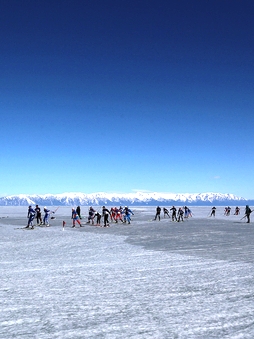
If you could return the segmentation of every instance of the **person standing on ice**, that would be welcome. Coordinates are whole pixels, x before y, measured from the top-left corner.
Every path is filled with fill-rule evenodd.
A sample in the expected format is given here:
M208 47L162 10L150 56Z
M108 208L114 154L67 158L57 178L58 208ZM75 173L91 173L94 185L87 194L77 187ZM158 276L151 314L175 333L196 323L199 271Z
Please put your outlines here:
M90 220L92 220L92 224L94 224L94 219L96 211L97 210L94 210L92 206L91 206L89 210L88 222L86 223L90 223Z
M45 205L44 210L43 226L44 225L49 226L49 220L50 214L51 212L54 213L54 211L50 211Z
M163 208L164 218L165 218L166 214L170 219L170 215L169 212L167 208Z
M116 207L115 208L115 221L117 224L119 219L121 222L123 222L121 210Z
M154 221L157 220L157 216L160 222L160 217L161 209L158 205L156 209L156 214L154 220Z
M96 226L100 226L101 214L97 211L94 215L95 218L96 216Z
M225 210L224 214L227 216L231 215L230 214L231 208L229 206L225 208Z
M113 206L110 210L110 214L111 222L114 220L115 222L116 212L116 207L114 208Z
M184 218L188 218L189 214L188 210L189 212L189 210L187 206L184 206Z
M250 215L252 212L252 211L249 206L250 205L246 205L245 211L245 215L247 218L247 223L250 223Z
M187 210L188 216L186 217L189 217L187 218L192 217L192 212L189 208Z
M80 220L82 219L81 214L81 210L80 206L77 206L76 211Z
M216 209L216 207L212 207L210 217L213 217L211 216L215 217Z
M184 212L181 207L178 209L178 211L177 216L178 214L178 220L176 221L180 222L180 220L183 221L183 218Z
M240 213L240 209L241 208L237 207L236 206L234 215L239 215Z
M177 211L174 205L170 210L171 212L172 210L172 221L177 221L176 211Z
M73 207L72 209L72 214L71 218L73 221L73 226L72 224L73 229L75 226L76 220L77 222L81 228L81 223L79 219L79 217L75 209Z
M34 229L33 222L35 215L36 212L35 211L32 207L33 206L29 206L28 209L28 215L27 213L28 222L27 226L24 228L29 228L30 225L33 230L33 227Z
M135 215L134 214L127 206L125 206L124 211L124 219L123 223L126 223L127 220L129 225L131 220L131 215Z
M39 206L37 204L35 208L36 215L37 225L41 225L42 223L41 210Z
M104 205L102 208L102 213L104 221L104 227L109 227L109 220L110 212Z
M119 208L120 215L121 213L121 217L123 220L124 210L122 206L121 205Z

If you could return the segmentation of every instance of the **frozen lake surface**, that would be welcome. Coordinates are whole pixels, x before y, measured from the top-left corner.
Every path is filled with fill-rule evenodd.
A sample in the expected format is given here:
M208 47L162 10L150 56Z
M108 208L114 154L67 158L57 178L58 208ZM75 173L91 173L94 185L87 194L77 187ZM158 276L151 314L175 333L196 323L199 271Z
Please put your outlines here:
M128 338L139 339L202 338L206 339L213 338L247 339L254 337L254 322L253 318L254 294L253 264L254 260L254 223L247 224L240 220L243 216L243 207L240 216L223 216L223 207L217 209L216 219L208 218L210 207L193 207L193 218L176 223L162 217L161 221L151 221L155 213L155 207L133 207L132 225L112 224L109 229L86 225L82 228L71 228L70 207L60 207L50 227L37 227L33 230L15 229L26 225L27 207L0 207L0 240L1 276L0 299L1 304L0 323L0 338L49 339L58 338L65 339L102 338L113 339ZM62 226L63 219L67 223L64 232ZM82 210L87 216L87 208L82 206Z

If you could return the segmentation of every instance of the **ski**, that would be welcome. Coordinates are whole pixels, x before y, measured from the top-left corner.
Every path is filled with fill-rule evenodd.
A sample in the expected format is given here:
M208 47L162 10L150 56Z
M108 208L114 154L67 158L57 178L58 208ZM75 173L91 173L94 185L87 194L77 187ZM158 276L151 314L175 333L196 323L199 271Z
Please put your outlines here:
M19 227L17 228L13 228L16 230L20 230L18 229L23 230L35 230L35 227L28 227L30 228L26 227Z

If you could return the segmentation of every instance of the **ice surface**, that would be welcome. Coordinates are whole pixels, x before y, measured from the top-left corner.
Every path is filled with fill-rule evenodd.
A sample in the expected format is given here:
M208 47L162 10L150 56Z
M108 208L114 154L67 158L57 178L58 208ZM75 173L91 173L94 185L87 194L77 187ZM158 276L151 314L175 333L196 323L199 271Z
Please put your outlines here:
M156 222L150 220L154 217L155 207L133 208L132 225L112 224L110 228L103 228L87 225L82 228L71 228L70 207L60 208L56 214L56 220L52 220L51 227L37 227L33 230L15 229L26 224L26 207L0 207L0 241L1 275L0 298L1 306L0 325L0 339L17 338L49 339L104 338L114 339L125 338L215 338L246 339L254 337L253 307L254 303L253 261L254 257L253 243L254 237L253 223L247 224L240 220L243 215L227 217L223 216L223 208L218 208L216 219L207 218L210 208L193 207L194 217L182 223L174 223L164 218ZM67 222L64 232L62 226L63 219ZM87 215L87 208L82 208L84 214Z

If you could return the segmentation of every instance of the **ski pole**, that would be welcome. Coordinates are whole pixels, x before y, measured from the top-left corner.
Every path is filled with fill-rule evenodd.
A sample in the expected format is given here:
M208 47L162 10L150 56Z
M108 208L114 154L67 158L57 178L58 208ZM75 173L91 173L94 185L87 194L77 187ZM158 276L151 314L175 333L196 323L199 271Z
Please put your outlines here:
M55 209L54 213L58 210L60 206L59 206Z

